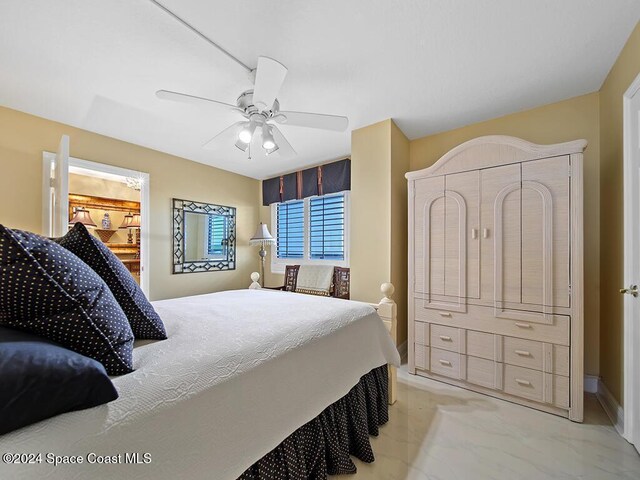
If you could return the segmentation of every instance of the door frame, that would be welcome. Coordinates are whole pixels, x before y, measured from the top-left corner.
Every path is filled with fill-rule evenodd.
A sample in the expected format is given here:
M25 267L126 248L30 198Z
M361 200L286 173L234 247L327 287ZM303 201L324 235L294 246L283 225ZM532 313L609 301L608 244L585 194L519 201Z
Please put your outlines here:
M142 182L140 193L140 214L141 218L140 237L140 257L141 261L140 276L140 287L147 297L149 296L150 274L149 270L150 262L150 192L149 183L150 175L147 173L81 159L69 156L68 161L69 167L79 167L105 173L128 177L140 178ZM51 162L55 160L56 154L44 151L43 154L43 175L51 170ZM43 178L43 211L50 208L50 198L47 194L50 187L47 180ZM46 222L46 213L43 213L43 222Z
M638 175L640 164L640 159L634 159L634 148L632 144L631 117L633 113L631 106L632 98L636 95L640 95L640 73L632 83L623 96L623 113L624 158L623 162L624 202L624 288L640 280L635 277L634 266L640 259L638 254L640 249L634 247L633 229L640 228L640 208L637 203L640 193L640 179ZM625 439L640 449L640 321L640 300L630 295L624 295L624 328L623 332L624 376L624 428L623 435Z

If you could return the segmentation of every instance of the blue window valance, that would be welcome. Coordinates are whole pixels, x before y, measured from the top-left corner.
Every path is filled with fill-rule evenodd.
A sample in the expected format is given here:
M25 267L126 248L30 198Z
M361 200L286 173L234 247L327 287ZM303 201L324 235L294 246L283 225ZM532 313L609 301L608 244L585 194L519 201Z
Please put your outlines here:
M273 203L283 202L294 199L300 199L312 196L319 196L349 190L351 185L350 170L350 159L342 160L268 179L263 181L263 205L267 206Z

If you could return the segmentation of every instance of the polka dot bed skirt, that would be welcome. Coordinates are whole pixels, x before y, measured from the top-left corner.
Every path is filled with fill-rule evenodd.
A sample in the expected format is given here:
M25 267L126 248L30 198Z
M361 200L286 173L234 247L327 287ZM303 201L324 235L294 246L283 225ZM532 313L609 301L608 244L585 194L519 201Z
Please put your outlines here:
M368 463L374 462L374 456L369 440L369 435L378 436L378 427L388 422L388 383L387 366L383 365L364 375L348 394L329 406L318 416L298 429L275 448L245 471L238 479L243 480L326 480L328 475L349 474L357 472L350 455Z

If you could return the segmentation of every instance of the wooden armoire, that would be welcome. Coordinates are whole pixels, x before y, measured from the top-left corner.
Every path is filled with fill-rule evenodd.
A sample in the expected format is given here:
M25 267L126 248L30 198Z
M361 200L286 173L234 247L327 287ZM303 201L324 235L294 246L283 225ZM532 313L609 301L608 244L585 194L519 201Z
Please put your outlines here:
M409 328L408 351L410 372L563 416L575 421L583 420L583 152L588 142L582 140L553 145L536 145L515 137L487 136L469 141L453 149L429 168L408 173L409 237Z

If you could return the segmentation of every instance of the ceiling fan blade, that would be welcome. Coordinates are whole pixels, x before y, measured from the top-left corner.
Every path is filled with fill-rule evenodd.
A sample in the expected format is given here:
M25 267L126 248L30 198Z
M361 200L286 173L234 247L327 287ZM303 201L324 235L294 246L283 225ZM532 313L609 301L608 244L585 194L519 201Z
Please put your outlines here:
M223 130L211 139L202 145L203 148L214 149L219 146L223 148L227 148L234 145L237 140L238 135L242 126L247 122L241 121L235 123Z
M347 117L312 113L287 111L281 111L273 119L280 124L305 127L344 132L347 128L349 123Z
M271 109L288 71L286 67L280 63L268 57L258 57L253 98L254 105L260 109Z
M205 105L212 105L225 107L242 112L237 106L214 100L187 94L164 90L157 90L156 95L159 99L175 101L182 103L186 103L200 106Z
M277 151L281 156L293 156L297 154L296 152L279 129L274 125L270 125L274 139L279 148Z

